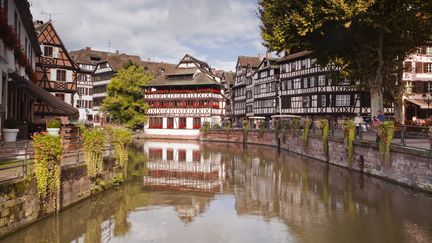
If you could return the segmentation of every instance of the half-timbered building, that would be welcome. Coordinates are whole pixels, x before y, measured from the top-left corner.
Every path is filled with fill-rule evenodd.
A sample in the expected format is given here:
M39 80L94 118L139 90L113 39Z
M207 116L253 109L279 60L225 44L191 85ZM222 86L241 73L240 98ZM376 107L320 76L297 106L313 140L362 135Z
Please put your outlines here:
M98 63L103 62L107 60L108 52L93 50L89 47L79 50L70 52L70 55L73 59L75 63L79 66L80 70L77 75L77 92L74 96L74 103L79 111L79 121L86 123L93 123L93 79L92 75L95 70Z
M186 135L195 136L199 135L199 130L204 122L208 122L211 124L219 124L225 114L225 104L224 89L221 84L221 80L213 74L208 64L189 55L185 55L183 58L172 72L167 72L153 80L145 87L145 100L150 106L147 112L149 120L145 127L145 133L149 135Z
M49 21L45 23L36 20L35 25L38 37L38 42L42 51L42 55L40 56L36 65L36 84L42 88L49 92L59 100L64 102L74 107L73 96L77 91L77 75L79 68L70 56L66 48L54 27L53 23ZM62 110L57 107L42 101L35 104L35 119L36 123L43 123L48 119L55 117L65 117L67 114Z
M239 125L243 119L245 119L247 114L249 115L253 115L253 75L262 61L262 57L257 57L239 56L236 66L235 80L235 84L232 88L231 99L231 107L229 115L235 125Z
M325 67L320 67L312 57L311 52L305 51L285 56L279 61L280 67L280 112L282 115L287 114L313 117L322 116L329 116L335 118L346 116L351 116L357 113L365 114L369 113L370 102L366 93L359 92L351 86L349 82L333 80L336 71L329 66Z
M278 114L278 109L279 99L278 95L279 87L279 73L280 69L278 63L277 64L278 59L276 58L266 57L261 63L259 67L255 73L253 77L253 116L265 117L266 122L270 121L271 116Z

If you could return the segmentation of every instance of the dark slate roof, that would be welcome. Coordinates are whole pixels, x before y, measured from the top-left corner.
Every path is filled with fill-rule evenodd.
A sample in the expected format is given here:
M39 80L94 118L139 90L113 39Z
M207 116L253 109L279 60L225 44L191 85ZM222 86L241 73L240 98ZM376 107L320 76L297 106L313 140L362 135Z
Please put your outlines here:
M151 87L164 86L180 86L201 85L220 85L220 83L203 73L199 73L194 76L192 75L191 74L189 78L181 79L172 79L167 75L162 75L153 80L146 85L147 86Z
M108 53L106 62L108 62L112 69L116 72L124 66L128 61L132 61L134 63L138 65L142 62L140 57L138 56L132 55Z
M224 72L222 77L225 81L226 82L230 84L230 85L234 85L235 81L235 73L233 72Z
M70 52L70 56L73 58L76 63L90 65L96 65L96 64L107 60L108 52L93 50L92 49L87 47L88 48L80 49L82 50L72 51ZM100 60L95 60L95 59L99 59ZM91 59L94 58L93 60Z
M313 52L310 51L301 51L303 52L299 52L292 54L287 55L281 58L279 61L286 61L293 60L308 56L309 55Z
M145 70L151 73L157 77L165 73L169 73L173 72L176 68L176 65L162 62L142 61L138 63L138 65L143 66Z
M260 58L258 57L243 56L239 56L238 58L238 62L240 66L245 67L249 65L252 68L258 68L261 62Z

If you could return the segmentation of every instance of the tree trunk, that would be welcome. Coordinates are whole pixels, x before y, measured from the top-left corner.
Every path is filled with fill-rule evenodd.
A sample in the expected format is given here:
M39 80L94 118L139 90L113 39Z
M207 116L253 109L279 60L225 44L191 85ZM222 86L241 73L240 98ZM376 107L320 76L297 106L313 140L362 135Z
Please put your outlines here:
M383 33L379 33L377 53L378 62L378 66L376 72L375 78L370 84L371 107L371 117L376 116L378 115L380 111L384 112L383 99L383 89L382 91L383 75L384 60L383 51L383 44L384 40Z
M405 116L404 118L403 109L404 103L403 98L405 91L405 85L402 80L403 80L403 60L400 60L398 67L398 72L397 77L398 77L395 90L395 93L393 94L394 98L394 105L395 121L401 123L399 124L404 124Z

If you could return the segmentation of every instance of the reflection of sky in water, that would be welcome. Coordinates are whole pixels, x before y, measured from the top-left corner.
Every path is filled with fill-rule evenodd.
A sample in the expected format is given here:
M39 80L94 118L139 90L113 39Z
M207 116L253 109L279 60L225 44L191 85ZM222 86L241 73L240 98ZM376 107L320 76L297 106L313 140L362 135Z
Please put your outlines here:
M125 236L114 239L111 242L184 242L231 242L235 243L242 242L294 242L287 231L287 227L284 223L277 219L272 219L265 222L261 216L238 216L235 209L235 197L230 195L217 195L210 204L206 211L197 217L192 222L186 223L181 221L175 208L171 206L161 207L153 207L149 209L139 208L129 214L128 220L134 223L128 234Z

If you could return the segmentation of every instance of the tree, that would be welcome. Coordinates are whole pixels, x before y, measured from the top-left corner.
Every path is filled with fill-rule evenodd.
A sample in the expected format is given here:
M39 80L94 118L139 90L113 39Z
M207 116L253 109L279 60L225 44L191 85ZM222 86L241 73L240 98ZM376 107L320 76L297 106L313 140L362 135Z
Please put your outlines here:
M335 69L339 71L341 79L347 79L370 92L371 100L372 115L376 115L379 110L383 110L384 94L388 94L391 102L402 102L394 96L403 93L400 68L406 57L420 46L428 43L431 39L430 31L432 27L431 15L432 11L432 1L416 0L259 0L259 15L262 21L261 30L265 46L271 50L281 52L285 52L301 50L310 50L317 59L319 64L324 65L332 64Z
M103 101L101 109L108 114L113 122L125 125L132 129L137 129L142 128L143 124L146 122L147 118L145 114L148 107L144 100L144 95L142 87L147 83L154 78L154 76L144 71L144 68L139 66L126 64L116 75L107 86L107 90L108 96Z

